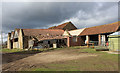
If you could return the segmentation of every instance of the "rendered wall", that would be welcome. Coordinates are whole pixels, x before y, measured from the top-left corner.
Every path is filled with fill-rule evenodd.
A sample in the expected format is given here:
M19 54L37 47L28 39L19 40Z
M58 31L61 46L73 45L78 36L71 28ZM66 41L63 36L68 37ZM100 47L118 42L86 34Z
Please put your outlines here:
M19 48L19 43L17 42L13 42L13 48Z
M18 40L19 44L19 48L22 49L23 49L23 34L21 29L20 28Z
M109 42L109 49L112 51L120 51L120 36L109 36L108 40Z
M11 39L10 34L8 34L7 43L7 48L10 49L11 49L11 43L10 39L10 37Z

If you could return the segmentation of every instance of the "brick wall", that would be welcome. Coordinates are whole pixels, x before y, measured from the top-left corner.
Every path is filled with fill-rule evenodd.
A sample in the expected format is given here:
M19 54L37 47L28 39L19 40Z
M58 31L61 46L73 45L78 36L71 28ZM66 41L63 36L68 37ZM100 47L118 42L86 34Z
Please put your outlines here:
M84 41L81 37L77 37L77 41L72 40L76 38L74 37L68 37L67 40L67 45L68 47L75 46L81 46L84 42Z

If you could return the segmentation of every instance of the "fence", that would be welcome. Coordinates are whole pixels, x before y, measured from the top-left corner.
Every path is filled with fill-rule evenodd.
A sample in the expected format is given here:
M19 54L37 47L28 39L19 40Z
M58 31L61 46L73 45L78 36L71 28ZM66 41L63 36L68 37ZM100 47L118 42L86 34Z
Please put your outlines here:
M92 48L94 46L95 49L108 49L109 47L109 42L107 41L101 41L101 45L99 45L99 41L91 41L88 43L93 43L95 45L90 45Z
M88 46L92 48L93 47L96 49L109 49L111 51L120 51L120 45L118 41L108 41L104 42L106 41L101 41L101 45L99 45L99 41L90 41L90 43L94 43L94 45L92 45Z

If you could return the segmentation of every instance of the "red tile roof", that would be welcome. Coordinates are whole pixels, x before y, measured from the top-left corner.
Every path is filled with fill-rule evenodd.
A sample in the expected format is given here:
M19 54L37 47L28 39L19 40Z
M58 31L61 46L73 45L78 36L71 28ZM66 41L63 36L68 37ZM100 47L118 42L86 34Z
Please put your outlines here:
M59 38L57 37L62 38L62 34L64 33L64 30L58 29L23 29L23 32L25 36L34 36L39 40L48 39L50 39Z
M69 23L71 22L67 22L65 23L64 23L55 27L55 29L62 29Z
M48 29L53 29L57 26L51 26L53 27L49 27Z
M43 36L45 37L37 36L39 37L35 37L40 41L45 40L57 39L61 39L66 38L68 37L58 36Z
M68 24L72 22L67 22L60 25L56 26L54 26L47 29L62 29Z
M117 31L120 25L118 22L113 23L104 25L103 25L92 27L86 28L80 35L80 36L83 35L87 35L100 34L108 33L115 32Z

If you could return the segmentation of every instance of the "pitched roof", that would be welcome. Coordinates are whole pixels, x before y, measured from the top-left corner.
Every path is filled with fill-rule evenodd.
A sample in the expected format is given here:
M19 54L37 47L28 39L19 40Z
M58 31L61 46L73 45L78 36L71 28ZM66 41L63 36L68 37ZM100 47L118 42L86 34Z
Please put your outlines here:
M69 31L70 35L74 36L78 36L79 35L83 32L85 28L81 28L83 29L78 29Z
M56 26L54 26L47 29L62 29L68 24L72 22L67 22L60 25Z
M111 36L112 35L120 35L120 31L116 32L113 33L109 35Z
M81 34L84 30L86 28L81 28L83 29L79 29L68 31L66 30L63 34L63 36L77 36Z
M25 36L34 36L39 40L47 39L51 39L59 37L62 37L62 35L64 32L64 30L58 29L23 29L23 32Z
M58 29L23 29L23 31L24 35L29 36L44 35L48 34L53 35L58 35L63 34L64 30Z
M63 36L71 36L71 34L67 31L69 30L65 30L63 34Z
M48 29L53 29L57 26L51 26L53 27L49 27Z
M63 29L68 23L72 23L71 22L68 22L64 23L55 27L55 29Z
M80 36L83 35L89 35L100 34L109 33L116 32L118 29L120 25L119 22L116 22L114 23L103 25L92 27L86 28L80 35Z
M62 39L67 37L64 37L60 35L58 36L43 36L45 37L40 36L36 37L39 41L45 40L58 39Z
M19 30L21 29L17 28L14 30L17 31L19 34Z

